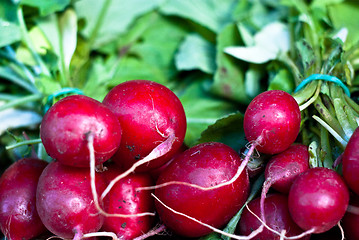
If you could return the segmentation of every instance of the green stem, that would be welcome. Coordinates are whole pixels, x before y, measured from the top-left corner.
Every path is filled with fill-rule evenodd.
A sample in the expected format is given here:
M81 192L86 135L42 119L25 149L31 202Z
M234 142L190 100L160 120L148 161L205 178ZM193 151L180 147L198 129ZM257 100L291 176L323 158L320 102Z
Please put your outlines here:
M93 30L90 35L88 43L89 43L89 46L92 46L97 36L99 29L100 29L104 19L107 13L107 11L110 5L112 0L105 0L105 3L104 3L99 15L97 18L97 21L93 29Z
M6 146L6 150L10 150L15 148L23 146L28 145L38 144L41 143L41 139L32 139L34 140L29 140L20 142L12 145Z
M332 155L329 138L329 133L322 125L321 128L321 133L320 142L321 140L320 152L321 158L323 162L323 166L327 168L332 168L333 162Z
M28 34L28 31L25 23L23 13L22 8L19 4L19 6L17 10L17 15L21 31L23 40L24 40L24 43L31 53L35 60L38 64L42 70L43 74L44 74L47 76L51 76L50 72L43 61L39 55L35 50L35 48Z
M314 105L314 106L319 113L327 124L333 129L344 139L345 139L345 135L346 136L343 130L340 126L341 126L338 121L338 120L333 117L323 103L320 97L319 97L315 100Z
M0 111L4 111L3 110L18 106L34 101L40 100L42 99L42 95L40 94L34 94L32 95L27 96L19 98L18 98L5 104L0 106Z

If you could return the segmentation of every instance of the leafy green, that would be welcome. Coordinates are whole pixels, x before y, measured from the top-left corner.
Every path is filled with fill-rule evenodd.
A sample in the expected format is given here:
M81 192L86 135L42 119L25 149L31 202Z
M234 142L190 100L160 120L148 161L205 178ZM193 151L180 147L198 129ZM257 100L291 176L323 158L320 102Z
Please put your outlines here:
M41 16L46 16L52 13L63 10L69 5L70 1L71 0L50 0L52 1L44 0L21 0L21 4L38 8Z
M202 143L212 141L221 142L231 147L237 151L244 147L247 142L245 138L243 127L243 115L239 112L235 113L232 113L218 120L213 124L208 126L208 128L201 133L201 137L199 138L198 143Z
M216 68L215 61L215 47L210 43L197 34L189 34L186 38L181 45L177 54L176 55L176 66L179 71L184 70L191 70L198 69L209 74L213 74Z
M217 37L217 48L216 63L217 67L216 71L214 75L214 81L211 90L214 93L219 96L240 102L241 103L245 104L249 103L250 99L247 95L244 85L244 70L239 66L245 66L244 64L223 52L224 48L230 46L236 45L240 43L240 37L237 28L233 23L232 25L227 25L223 30Z
M3 46L9 45L20 40L21 38L21 34L20 29L18 25L12 22L7 21L2 19L0 19L0 30L1 34L0 43L0 47L5 47Z
M93 48L97 48L116 39L119 35L129 29L130 25L137 17L158 7L164 0L155 0L151 1L143 0L133 0L129 1L117 0L106 0L102 1L92 0L75 1L75 8L79 18L85 19L85 26L81 31L82 34L93 43Z
M214 124L218 119L222 118L227 115L236 111L236 109L234 105L221 99L216 98L212 96L205 90L205 86L203 82L194 82L189 85L184 93L179 97L184 107L187 119L187 131L185 139L185 143L189 146L193 146L197 141L202 132L210 125Z
M200 1L184 0L170 0L172 1L167 1L162 5L160 9L161 13L168 15L175 15L183 18L188 19L206 27L216 33L220 32L225 26L233 21L232 15L238 1L234 0L223 0L219 1L215 0L204 0Z

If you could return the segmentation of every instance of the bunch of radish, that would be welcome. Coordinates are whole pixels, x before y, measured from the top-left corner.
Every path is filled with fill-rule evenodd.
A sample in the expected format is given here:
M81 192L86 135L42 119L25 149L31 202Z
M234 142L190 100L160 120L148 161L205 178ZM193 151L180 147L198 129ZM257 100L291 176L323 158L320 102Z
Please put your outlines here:
M354 194L359 194L358 185L359 152L356 147L359 137L359 130L353 134L343 155L343 177L333 169L310 166L308 146L297 141L301 126L301 112L295 99L288 93L278 90L266 91L255 97L245 110L243 126L248 143L248 150L243 157L230 147L220 142L206 142L187 148L183 143L186 132L186 116L181 102L173 92L163 85L145 80L133 80L118 85L109 92L101 103L84 95L67 96L56 103L45 113L40 130L41 140L52 161L48 163L39 159L21 159L4 172L0 180L0 229L8 239L33 239L45 231L64 239L80 239L105 236L114 239L145 239L165 229L183 237L195 238L204 236L214 231L235 239L308 239L313 235L328 231L344 219L344 229L351 229L354 221L358 222L358 202L355 197L349 206L350 195L348 185ZM265 176L261 195L248 203L252 182L248 174L247 164L256 152L270 156L263 172ZM243 211L235 233L228 233L221 230L239 211ZM358 233L354 230L348 230L349 239L358 239ZM163 225L156 229L155 225L158 220Z

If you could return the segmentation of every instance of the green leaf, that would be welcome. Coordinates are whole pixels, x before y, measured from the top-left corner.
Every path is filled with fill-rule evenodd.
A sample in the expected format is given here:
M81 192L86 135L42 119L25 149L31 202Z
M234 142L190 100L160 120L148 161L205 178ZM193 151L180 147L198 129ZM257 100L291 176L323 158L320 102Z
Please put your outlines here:
M184 70L193 70L198 69L209 74L213 74L216 68L215 63L215 47L211 43L207 41L197 34L189 34L181 45L179 50L176 56L176 66L179 71Z
M211 141L223 143L231 147L237 151L244 147L247 142L245 138L243 127L243 115L239 112L235 113L232 113L218 120L213 124L208 126L208 128L202 132L200 139L199 138L198 143L211 142Z
M348 32L347 40L345 41L344 48L347 49L359 41L359 15L357 14L359 10L359 3L356 1L344 1L344 2L337 4L330 5L328 8L329 10L329 15L335 28L338 29L343 28L347 28Z
M268 90L282 90L289 93L292 93L294 89L294 81L292 76L290 72L286 69L282 68L273 74L273 76L270 76Z
M201 240L222 240L221 235L219 233L213 232L209 234L198 239Z
M0 18L0 35L1 33L0 42L0 48L11 44L21 40L21 34L20 27L16 24L12 22L8 21L5 20Z
M126 32L135 19L140 16L158 7L164 0L154 0L150 1L146 0L133 0L129 1L119 0L107 0L103 1L93 0L83 0L74 2L75 8L78 15L79 19L83 18L86 22L85 26L80 32L93 43L93 48L96 48L114 40L122 33Z
M246 91L244 84L244 70L242 69L246 66L242 62L224 53L224 48L229 46L238 45L240 44L240 38L237 27L233 24L232 24L225 27L221 33L217 37L217 53L216 62L217 68L214 76L214 80L213 84L211 88L211 92L219 96L240 102L240 103L247 104L250 102L251 98L247 96Z
M295 45L298 51L299 58L300 58L304 74L305 73L310 74L310 69L314 66L315 60L315 54L312 48L308 42L304 39L302 39L295 43Z
M116 74L113 79L109 84L113 86L121 82L133 79L146 79L155 81L163 84L167 84L178 73L174 64L174 56L180 44L187 33L187 29L183 26L181 21L175 21L167 17L163 17L156 13L151 13L139 18L132 26L131 30L127 34L121 35L118 42L119 46L120 58Z
M202 132L210 125L214 124L217 120L224 117L231 113L236 112L236 109L234 105L221 99L218 99L210 95L205 89L205 83L208 83L208 81L195 81L190 84L183 94L179 97L184 107L187 118L187 133L185 139L185 143L189 146L193 146L197 141L200 137ZM194 76L195 79L199 77Z
M233 0L203 0L199 1L185 0L172 0L166 2L160 9L161 13L178 16L183 18L192 20L192 21L204 26L216 33L220 32L225 26L233 21L232 15L235 8L239 1Z
M21 4L34 7L39 9L41 17L42 16L46 16L55 12L61 11L65 9L70 3L70 0L25 0L21 0Z

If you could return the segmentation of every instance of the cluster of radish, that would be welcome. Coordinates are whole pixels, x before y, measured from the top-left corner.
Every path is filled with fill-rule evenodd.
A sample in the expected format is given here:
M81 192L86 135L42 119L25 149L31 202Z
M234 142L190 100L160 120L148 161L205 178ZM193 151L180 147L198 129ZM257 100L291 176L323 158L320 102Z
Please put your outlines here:
M66 97L54 104L44 116L40 131L42 142L47 152L54 160L50 163L37 159L22 159L7 169L0 179L0 229L10 239L32 239L46 230L61 238L77 240L99 236L107 236L116 239L143 239L151 235L151 230L158 216L164 227L184 237L200 237L223 228L234 215L244 206L250 191L250 181L246 166L255 151L272 156L266 166L264 183L261 196L250 202L244 210L235 234L227 234L234 239L291 239L309 239L310 235L328 231L344 218L344 227L358 222L358 215L355 211L359 203L354 196L351 205L348 187L359 196L358 151L359 132L353 134L343 155L343 178L334 170L327 168L309 168L308 147L295 142L300 131L301 115L298 104L290 94L277 90L267 91L255 97L246 110L244 117L244 132L249 143L249 149L244 157L225 144L216 142L203 143L187 149L183 144L186 131L186 117L181 103L175 94L163 85L145 80L133 80L118 85L107 94L102 103L83 95L74 95ZM358 239L358 229L354 228L349 231L351 239ZM346 216L347 209L352 209ZM268 194L270 188L274 189Z

